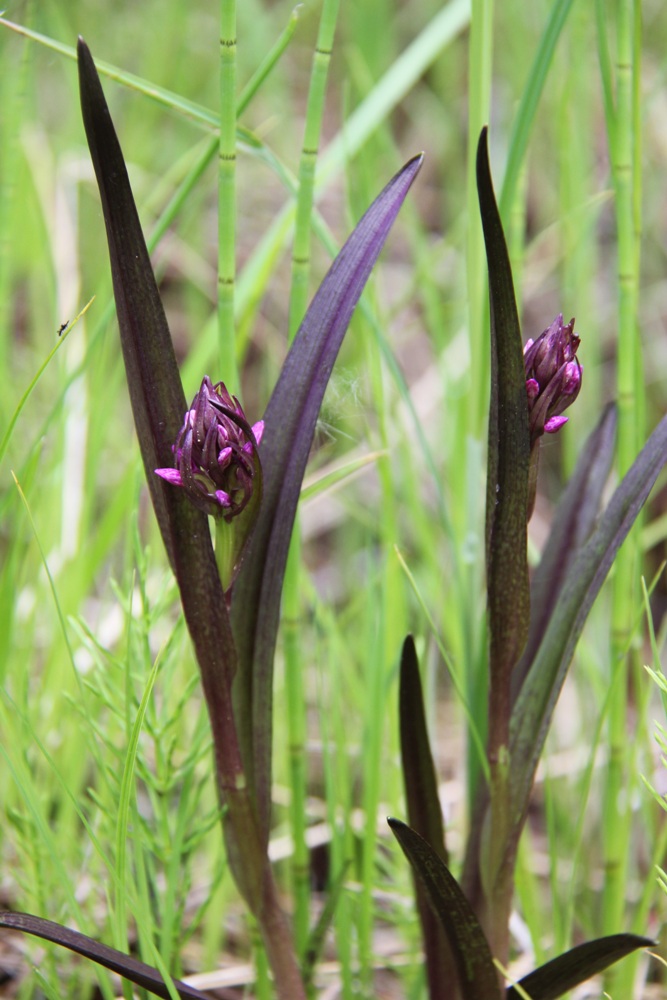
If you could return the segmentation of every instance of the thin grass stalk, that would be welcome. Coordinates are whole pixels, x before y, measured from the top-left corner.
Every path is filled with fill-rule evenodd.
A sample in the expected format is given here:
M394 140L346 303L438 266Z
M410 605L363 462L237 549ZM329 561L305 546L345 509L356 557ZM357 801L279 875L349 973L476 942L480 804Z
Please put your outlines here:
M492 66L493 0L472 0L469 52L469 75L467 169L467 232L466 269L470 358L470 384L467 412L461 417L470 441L484 441L488 408L490 352L488 333L488 309L486 289L486 260L480 219L476 177L476 148L480 131L489 119ZM488 724L486 698L481 696L487 689L488 659L486 653L479 654L479 617L476 611L479 597L479 580L472 568L465 576L467 593L465 603L466 610L463 630L466 700L475 713L475 721L480 732L486 733ZM470 762L467 793L468 797L468 812L471 817L481 776L476 749L469 730L467 736L467 758ZM463 481L453 495L463 497L467 496L467 482ZM467 447L466 466L469 462L474 449Z
M299 523L298 517L294 526L286 568L283 591L285 678L287 700L290 786L290 821L293 843L292 869L294 938L297 955L303 960L308 941L310 917L309 853L306 841L306 703L299 635L301 612L299 585L301 558ZM302 148L299 167L289 311L289 343L293 340L305 313L308 301L311 254L311 219L314 201L315 172L320 142L327 81L339 7L339 0L324 0L315 51L313 57Z
M289 815L293 846L291 870L293 901L293 929L296 952L301 961L304 957L309 936L310 914L309 852L306 840L307 821L306 810L307 785L306 738L306 693L303 674L304 667L300 653L300 639L302 613L299 586L301 562L301 548L298 517L293 530L286 568L283 590L283 618L282 622L285 663L285 686L287 710L288 757L290 796Z
M230 392L237 393L240 387L236 356L234 302L235 298L236 260L236 104L236 0L220 0L220 124L218 190L218 332L220 371Z
M380 797L380 773L382 757L382 737L387 678L385 666L387 653L385 638L386 621L384 614L386 603L383 583L379 583L369 591L369 605L377 610L375 615L369 615L367 621L367 637L365 649L369 651L364 667L367 696L362 738L363 756L362 780L363 784L362 806L364 815L364 829L362 839L361 882L358 917L359 971L362 997L373 997L374 962L373 957L374 899L375 870L377 855L377 813Z
M472 0L472 11L470 27L467 171L467 233L466 266L469 327L471 386L469 398L469 415L467 423L469 434L479 439L484 437L488 410L488 392L489 348L486 295L486 261L479 212L475 170L477 142L482 128L489 120L493 54L492 53L494 0Z
M324 0L315 51L313 57L304 131L304 137L299 167L294 243L292 255L292 269L289 320L289 341L293 339L304 315L308 300L308 288L311 260L311 217L314 199L315 171L319 147L324 109L324 102L340 0Z
M274 68L286 50L294 34L299 19L299 7L295 7L291 12L287 24L270 50L244 87L238 99L236 113L238 118L245 110Z
M591 194L589 187L593 171L594 150L588 142L572 142L572 137L591 134L594 120L590 88L582 88L578 75L568 72L569 66L584 64L589 57L590 43L590 14L579 5L571 16L567 48L562 51L559 65L562 88L558 118L559 148L568 152L560 158L559 216L562 230L562 260L561 271L562 307L568 318L574 313L578 321L577 326L584 331L584 362L586 370L586 390L577 400L582 427L594 424L602 396L600 382L600 337L586 335L596 313L592 292L595 285L595 275L598 264L598 252L592 213L587 204ZM572 473L580 443L578 435L566 432L562 438L564 479Z
M633 75L639 71L634 59L634 0L619 0L616 10L616 100L613 126L609 134L617 232L618 320L617 374L618 417L617 466L619 477L624 475L636 455L641 432L636 411L639 351L637 318L638 296L638 254L636 238L635 187L640 181L634 170L634 144L639 124L635 119ZM625 790L628 779L628 725L627 684L631 658L628 654L638 596L637 577L640 559L637 532L632 532L618 554L612 593L612 623L611 662L615 677L609 713L609 764L604 789L603 815L605 880L602 907L602 931L606 934L620 927L624 916L630 833L632 815ZM608 981L613 984L616 973L611 972Z
M19 174L20 139L23 108L26 102L26 87L29 67L28 46L26 41L21 47L20 66L17 80L8 70L3 74L2 95L3 114L0 120L0 134L3 152L3 168L0 172L0 377L2 385L9 385L8 370L10 336L10 304L12 300L10 289L12 244L10 224L18 209L14 192ZM10 401L4 397L0 403L0 415L5 425L5 407Z

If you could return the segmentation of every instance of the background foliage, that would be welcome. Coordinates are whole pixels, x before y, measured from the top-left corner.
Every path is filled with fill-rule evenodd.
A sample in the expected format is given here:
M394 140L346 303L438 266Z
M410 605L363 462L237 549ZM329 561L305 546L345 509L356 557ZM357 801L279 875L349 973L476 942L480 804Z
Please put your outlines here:
M316 894L346 870L326 954L347 995L421 995L422 978L407 868L384 825L385 814L403 815L396 711L398 654L406 631L417 636L453 857L466 823L465 721L455 687L484 704L483 480L488 369L484 345L484 270L468 146L489 119L492 164L509 239L525 339L540 333L558 311L576 316L586 381L567 428L545 448L531 542L538 551L565 475L606 402L618 395L616 357L635 357L632 385L621 384L637 446L664 411L667 386L664 163L665 21L660 2L641 4L641 33L631 3L591 4L505 1L494 13L488 3L467 4L377 1L341 5L323 114L319 209L339 243L399 163L424 148L426 162L350 331L325 401L309 491L302 505L303 556L295 609L284 623L285 642L296 627L300 683L290 688L278 663L273 848L287 888L304 881L291 857L290 799L305 791L309 871ZM0 785L4 790L0 841L2 904L61 920L153 961L155 947L174 972L231 965L230 982L238 982L252 942L221 856L206 723L196 673L146 497L118 348L102 219L80 118L74 61L2 27L0 95L0 433L10 430L0 461ZM663 911L651 864L662 859L663 819L639 775L655 776L650 689L641 662L658 667L665 588L659 579L650 599L658 641L644 651L640 572L653 579L665 548L664 491L657 490L634 542L635 560L605 590L590 621L562 698L519 862L516 969L525 970L580 939L622 929L657 935ZM218 11L206 4L148 3L135 7L75 2L14 5L5 16L70 47L83 34L96 57L173 94L164 100L103 80L147 234L153 232L182 182L201 162L212 132L185 103L218 109ZM298 169L320 4L304 4L286 53L242 115L238 168L238 350L244 407L251 421L260 418L285 350L290 286L289 179ZM153 255L189 398L206 371L217 381L217 183L215 156L180 202ZM238 80L242 89L290 21L291 5L245 0L238 10ZM40 972L27 972L10 941L5 950L25 993L85 995L100 973L31 943ZM631 135L634 310L619 298L623 196L611 163ZM50 361L14 426L9 421L67 321L94 295L96 300ZM626 104L616 56L629 38L637 83ZM157 662L135 758L128 753L140 705ZM331 250L315 240L310 292L327 267ZM620 968L613 996L631 996L632 959ZM630 647L628 680L618 671L618 650ZM120 890L122 870L131 871L131 900ZM324 477L361 459L353 475ZM526 159L512 158L526 135Z

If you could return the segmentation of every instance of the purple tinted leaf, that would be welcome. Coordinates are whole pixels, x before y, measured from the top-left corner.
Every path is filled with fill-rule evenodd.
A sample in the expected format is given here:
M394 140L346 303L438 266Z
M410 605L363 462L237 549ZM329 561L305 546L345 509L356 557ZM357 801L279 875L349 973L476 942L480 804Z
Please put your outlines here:
M409 826L428 842L446 865L448 859L445 844L445 833L438 792L437 778L429 742L418 661L412 636L407 636L403 646L400 669L399 711L401 755ZM432 909L425 888L420 879L415 878L415 889L423 940L430 1000L453 1000L449 985L453 977L454 960L444 930Z
M462 1000L500 1000L501 994L497 974L487 939L469 903L443 861L428 843L408 826L396 819L390 818L388 822L402 849L423 885L430 903L446 934L457 969L459 990ZM440 996L456 997L455 982L451 981L440 984Z
M646 500L659 473L667 460L667 416L658 425L615 492L598 525L584 545L580 548L569 569L539 647L512 712L512 730L511 749L513 765L510 774L512 805L512 844L516 844L523 822L537 764L541 754L553 711L586 618L618 551Z
M173 466L172 448L187 408L169 331L133 197L123 157L90 51L83 40L79 38L78 47L79 76L83 121L100 192L108 240L114 291L122 346L132 407L150 492L166 548L173 566L174 522L174 507L183 506L179 497L154 474L153 470Z
M517 697L545 631L573 559L590 534L599 511L602 494L613 463L616 422L616 407L611 403L605 410L598 425L588 438L581 452L577 466L559 502L547 542L531 583L531 615L528 642L512 677L513 702Z
M179 587L185 616L195 649L212 727L219 789L229 809L227 816L228 849L236 877L246 898L257 907L263 872L261 846L248 796L232 709L231 683L236 669L236 654L230 621L213 550L207 516L195 508L182 490L167 482L153 471L174 466L172 449L187 409L168 329L138 217L123 157L90 51L81 38L78 44L79 74L83 120L98 183L106 226L121 340L133 413L149 487L162 535ZM231 826L236 826L236 838L229 836ZM244 865L238 860L242 852L247 855Z
M532 1000L554 1000L634 951L656 944L650 939L631 934L617 934L582 944L550 961L520 980L519 984ZM519 1000L520 995L517 989L510 987L506 992L506 1000Z
M477 183L488 266L491 328L491 385L488 451L486 530L488 612L489 616L491 696L497 700L490 710L490 717L500 715L509 720L509 688L510 674L521 653L527 638L530 609L527 551L528 487L530 445L524 357L509 257L491 180L486 127L481 133L477 154Z
M11 912L0 912L0 925L22 931L55 943L94 961L146 990L156 996L169 1000L171 995L160 973L154 968L145 963L103 944L81 933L62 926L52 921L28 914ZM206 1000L206 995L182 982L175 979L173 981L177 994L185 1000Z
M323 396L336 357L353 312L404 199L420 167L421 155L408 162L393 178L369 208L338 255L314 297L286 359L265 413L265 433L259 450L264 474L262 505L244 561L232 591L231 617L239 655L239 676L235 691L238 719L250 727L242 737L245 760L252 762L254 784L259 793L261 829L267 834L270 800L271 708L273 663L284 571L301 485Z

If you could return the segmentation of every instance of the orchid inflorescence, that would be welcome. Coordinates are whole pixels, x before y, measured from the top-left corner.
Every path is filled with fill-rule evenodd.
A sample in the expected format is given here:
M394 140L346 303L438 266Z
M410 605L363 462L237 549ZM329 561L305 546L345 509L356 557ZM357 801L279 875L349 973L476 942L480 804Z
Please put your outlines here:
M576 355L581 340L574 332L574 317L567 325L563 325L563 315L559 314L545 331L535 340L529 339L524 346L524 359L526 374L526 388L528 399L530 436L532 444L545 433L556 433L569 419L561 414L577 397L581 388L582 370Z
M252 497L259 459L257 450L264 432L264 421L258 421L250 428L238 399L231 396L223 382L214 383L205 375L200 389L187 412L175 443L172 447L175 457L175 468L157 468L156 474L173 485L184 488L188 497L197 508L208 514L230 521L244 510Z

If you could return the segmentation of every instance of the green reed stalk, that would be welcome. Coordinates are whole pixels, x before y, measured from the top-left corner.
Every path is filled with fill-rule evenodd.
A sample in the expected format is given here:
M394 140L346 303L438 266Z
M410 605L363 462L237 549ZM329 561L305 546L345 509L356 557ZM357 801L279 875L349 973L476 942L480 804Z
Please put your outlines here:
M583 65L590 55L590 16L582 6L577 6L571 16L571 30L559 61L559 78L562 82L558 113L559 149L568 151L560 159L559 217L561 228L562 263L561 268L562 297L561 304L566 320L575 314L582 337L582 357L586 372L586 388L577 401L582 426L594 426L601 404L600 367L601 343L594 326L596 310L593 294L599 257L594 224L598 216L591 204L590 182L594 174L594 150L588 142L572 141L573 137L593 134L594 96L568 68L573 65ZM581 442L577 434L565 433L562 442L565 479L573 471L575 459Z
M470 352L471 356L471 389L469 399L468 433L475 438L483 438L486 432L488 405L489 337L485 318L488 314L486 287L486 261L479 213L475 171L476 151L479 134L489 117L492 67L493 0L472 0L469 54L469 82L467 170L467 213L468 221L466 262Z
M258 68L244 87L237 103L237 118L242 114L284 53L293 37L299 19L299 7L292 10L287 24L270 50L267 54Z
M637 320L639 262L636 209L640 174L636 171L634 146L640 129L633 94L639 63L634 44L634 0L620 0L616 7L616 37L615 108L612 104L609 82L606 88L605 106L610 147L618 246L618 329L617 374L618 418L617 462L619 477L626 472L637 452L642 432L637 411L641 373ZM636 533L631 533L618 555L612 595L612 628L611 659L614 678L609 717L609 760L604 799L604 853L605 881L602 910L602 932L607 933L620 928L624 915L631 820L627 791L628 771L628 744L627 679L630 663L627 652L631 636L638 593L637 578L640 557ZM605 46L604 19L609 17L609 7L598 0L597 9L601 47ZM609 69L603 50L602 63Z
M30 61L28 57L28 42L21 46L18 80L10 67L9 53L5 53L5 71L2 76L0 96L4 113L0 117L0 139L3 151L3 169L0 173L0 377L2 385L8 385L9 346L11 342L10 323L11 288L12 266L11 222L14 214L21 210L17 203L14 193L19 175L20 140L23 118L23 109L26 102L26 85ZM0 403L0 414L5 418L5 406L8 400L4 399Z
M218 200L218 330L220 370L230 391L234 393L240 390L236 355L234 305L236 265L235 261L236 243L236 0L221 0L220 9L220 126L219 149Z
M296 216L292 263L289 327L290 343L293 338L304 315L308 300L308 289L311 261L310 249L311 237L311 217L314 198L315 173L321 133L326 88L340 0L324 0L315 51L313 57L304 131L304 137L299 166Z
M487 433L490 355L486 282L486 260L480 218L475 168L477 142L481 129L489 118L492 63L493 0L473 0L470 30L469 59L469 96L467 170L467 215L468 219L466 261L468 316L470 353L470 387L467 412L461 418L470 442L485 442ZM488 660L485 649L480 656L479 636L480 626L477 610L479 595L479 577L472 566L464 575L468 592L464 604L465 612L463 628L463 661L465 665L466 703L471 706L478 728L483 735L487 732ZM477 752L470 730L467 737L467 757L469 762L468 807L471 811L481 777ZM469 481L475 475L471 463L478 451L470 443L466 448L465 478L456 492L457 496L467 498ZM463 515L468 523L470 506L466 503Z
M292 874L294 901L293 926L297 954L302 960L307 945L310 920L309 854L306 839L306 700L299 640L301 607L299 588L301 553L298 519L292 536L283 589L283 604L285 671L288 723L290 785L291 794L290 820L293 843ZM302 148L299 167L289 313L289 342L293 339L304 316L308 301L311 254L311 219L314 201L315 172L320 141L327 81L340 0L324 0L315 51L313 57Z

